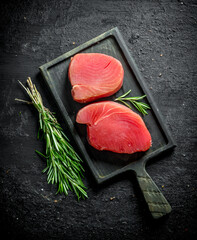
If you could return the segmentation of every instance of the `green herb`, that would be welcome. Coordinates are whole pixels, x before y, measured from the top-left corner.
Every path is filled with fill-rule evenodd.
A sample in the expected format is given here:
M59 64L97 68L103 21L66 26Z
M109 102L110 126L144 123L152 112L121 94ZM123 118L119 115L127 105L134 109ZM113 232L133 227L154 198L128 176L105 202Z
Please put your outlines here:
M35 85L33 85L31 80L29 77L27 80L28 87L27 88L19 81L21 85L25 90L31 99L33 101L31 102L19 99L15 99L15 100L24 102L28 104L33 104L39 113L39 125L40 125L37 137L40 138L40 133L41 131L46 142L46 152L47 153L43 154L38 151L36 151L38 154L46 159L47 165L43 172L47 172L47 179L48 183L56 184L58 187L57 193L63 193L68 196L68 190L74 191L78 199L87 197L87 193L84 189L86 188L83 183L81 179L83 176L82 172L84 170L81 164L82 160L81 159L70 144L68 138L63 132L62 128L53 114L45 107L43 105L42 99L40 94L37 90Z
M128 103L128 102L132 104L136 109L144 115L148 114L147 109L150 109L150 106L147 104L143 102L138 101L141 100L147 96L145 95L137 97L125 97L132 91L130 90L121 96L115 99L115 101L119 101L121 102L131 109L132 109L131 105L129 104Z

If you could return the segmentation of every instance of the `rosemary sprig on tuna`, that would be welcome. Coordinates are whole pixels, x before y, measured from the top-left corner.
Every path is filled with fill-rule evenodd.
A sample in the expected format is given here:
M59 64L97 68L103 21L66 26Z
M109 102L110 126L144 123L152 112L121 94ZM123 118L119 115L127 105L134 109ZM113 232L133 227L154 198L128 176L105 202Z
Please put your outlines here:
M131 91L130 89L129 91L115 99L115 101L119 101L126 105L128 108L132 109L131 105L128 103L130 103L140 112L144 115L147 115L148 114L147 109L150 109L150 106L147 104L143 102L138 101L141 100L145 98L146 96L146 95L134 97L126 97Z
M36 150L38 154L46 159L47 165L43 172L47 172L47 179L48 183L55 184L57 185L57 193L63 193L68 196L68 190L74 191L78 199L87 197L87 193L84 189L86 188L82 181L83 174L82 173L84 170L81 164L82 160L81 159L69 142L69 140L63 131L60 125L54 115L45 107L44 107L40 93L37 91L36 86L32 84L30 77L27 80L28 87L27 88L19 81L21 85L25 90L31 99L31 102L19 99L15 99L15 100L24 102L29 104L33 104L38 111L39 115L39 125L38 138L40 138L41 131L46 142L46 152L47 153L43 154Z

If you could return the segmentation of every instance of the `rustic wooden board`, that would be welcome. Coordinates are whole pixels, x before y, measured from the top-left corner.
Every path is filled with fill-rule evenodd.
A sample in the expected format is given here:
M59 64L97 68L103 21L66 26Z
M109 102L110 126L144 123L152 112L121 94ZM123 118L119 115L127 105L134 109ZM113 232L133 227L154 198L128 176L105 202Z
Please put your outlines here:
M162 119L160 112L149 91L145 84L141 75L133 59L130 54L122 37L118 29L114 28L68 52L49 62L40 67L41 72L68 126L84 158L87 162L97 182L100 183L121 173L131 170L135 172L140 186L143 192L145 199L154 218L160 217L171 211L171 207L145 170L145 165L147 161L172 148L175 146L174 142ZM110 55L121 61L124 69L124 82L122 87L117 93L110 97L101 100L113 100L130 89L133 96L137 96L146 94L147 98L145 101L152 107L148 115L143 118L152 136L152 146L146 153L126 154L118 154L106 151L98 151L90 146L86 138L86 126L75 123L75 118L78 110L86 105L73 101L71 94L71 88L68 77L68 68L71 56L81 52L87 53L92 52L96 52Z

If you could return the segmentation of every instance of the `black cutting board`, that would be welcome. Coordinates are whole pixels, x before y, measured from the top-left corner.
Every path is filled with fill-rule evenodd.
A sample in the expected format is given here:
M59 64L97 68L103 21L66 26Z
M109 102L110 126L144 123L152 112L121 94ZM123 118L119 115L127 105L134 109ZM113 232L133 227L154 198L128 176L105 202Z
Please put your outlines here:
M158 218L170 212L171 208L169 204L145 170L145 166L147 161L152 158L175 146L172 138L164 123L158 108L155 103L133 59L130 54L124 41L118 29L114 28L70 51L45 64L39 68L61 112L63 117L69 128L79 148L84 159L88 164L97 182L100 183L106 180L126 171L134 171L149 208L154 218ZM71 86L68 77L68 69L71 57L78 53L103 53L114 57L122 63L124 70L124 78L122 88L114 95L101 100L113 100L124 93L131 89L132 96L140 96L145 94L147 97L144 101L151 106L151 110L148 111L148 115L144 116L143 119L152 137L152 147L144 153L126 154L119 154L106 151L99 151L95 149L88 144L86 133L86 126L77 124L75 120L78 110L85 106L86 104L77 103L72 99L71 92Z

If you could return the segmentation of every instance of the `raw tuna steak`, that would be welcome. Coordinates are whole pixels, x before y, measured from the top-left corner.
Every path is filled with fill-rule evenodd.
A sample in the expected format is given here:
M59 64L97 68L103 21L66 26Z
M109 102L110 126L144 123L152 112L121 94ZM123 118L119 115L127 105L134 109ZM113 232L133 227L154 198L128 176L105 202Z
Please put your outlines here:
M82 53L80 54L76 54L71 60L68 73L70 82L71 82L72 88L71 92L74 100L78 102L83 103L93 101L100 98L105 97L112 95L120 89L122 85L123 81L124 71L121 63L116 59L110 56L104 54L96 53Z
M104 102L94 103L90 104L80 110L79 111L76 118L76 123L87 124L87 132L88 138L90 145L99 150L106 150L119 153L126 153L131 154L135 152L146 151L151 147L151 136L142 119L139 115L128 108L120 104L110 101L102 101Z

